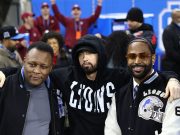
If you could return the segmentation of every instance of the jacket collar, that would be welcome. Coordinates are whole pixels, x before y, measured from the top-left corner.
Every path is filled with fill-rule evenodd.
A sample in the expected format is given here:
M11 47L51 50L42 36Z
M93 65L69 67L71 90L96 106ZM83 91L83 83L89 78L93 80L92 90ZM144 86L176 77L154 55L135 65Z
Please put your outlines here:
M157 72L153 70L150 76L144 80L141 84L149 84L155 80L158 76L158 73ZM134 84L137 84L134 79L133 77L133 86L137 86Z
M144 84L149 84L155 80L158 76L158 73L154 71L150 76L150 77L145 80Z

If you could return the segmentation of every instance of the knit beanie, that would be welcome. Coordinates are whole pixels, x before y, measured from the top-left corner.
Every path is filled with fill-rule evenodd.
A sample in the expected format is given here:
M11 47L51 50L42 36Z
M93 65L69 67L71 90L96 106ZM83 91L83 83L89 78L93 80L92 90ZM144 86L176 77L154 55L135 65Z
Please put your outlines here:
M143 14L142 10L136 7L132 8L128 11L128 13L126 19L132 21L136 21L142 23L144 22Z

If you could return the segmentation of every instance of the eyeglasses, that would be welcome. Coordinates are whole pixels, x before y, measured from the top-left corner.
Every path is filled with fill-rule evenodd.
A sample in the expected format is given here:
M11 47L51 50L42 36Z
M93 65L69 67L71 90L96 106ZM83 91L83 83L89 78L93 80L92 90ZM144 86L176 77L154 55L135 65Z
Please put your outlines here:
M145 53L133 54L135 53L130 53L126 55L126 58L129 59L133 60L137 58L137 57L141 59L146 59L152 56L152 55Z

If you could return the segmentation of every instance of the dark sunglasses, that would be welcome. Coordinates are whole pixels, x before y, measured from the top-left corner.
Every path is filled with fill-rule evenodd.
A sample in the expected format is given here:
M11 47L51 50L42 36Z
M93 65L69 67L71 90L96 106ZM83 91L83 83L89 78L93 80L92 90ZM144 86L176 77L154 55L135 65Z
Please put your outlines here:
M127 54L126 57L128 59L132 59L133 60L137 58L138 57L141 59L146 59L152 56L152 55L145 53L133 54L135 53L129 53L131 54Z

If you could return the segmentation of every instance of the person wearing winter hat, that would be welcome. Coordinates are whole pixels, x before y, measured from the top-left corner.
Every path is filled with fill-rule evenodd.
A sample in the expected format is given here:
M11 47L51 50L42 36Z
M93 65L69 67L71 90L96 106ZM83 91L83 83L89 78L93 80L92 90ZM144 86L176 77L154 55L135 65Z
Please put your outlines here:
M133 8L132 8L129 10L126 18L128 22L128 25L130 29L134 29L137 28L137 27L142 25L142 23L144 23L143 13L141 9L135 7Z
M143 12L140 8L136 7L131 8L128 12L126 18L129 29L127 30L126 31L127 34L131 36L129 37L143 37L149 40L154 46L152 47L156 48L156 44L157 44L156 38L153 28L153 26L149 24L145 23L144 22Z

